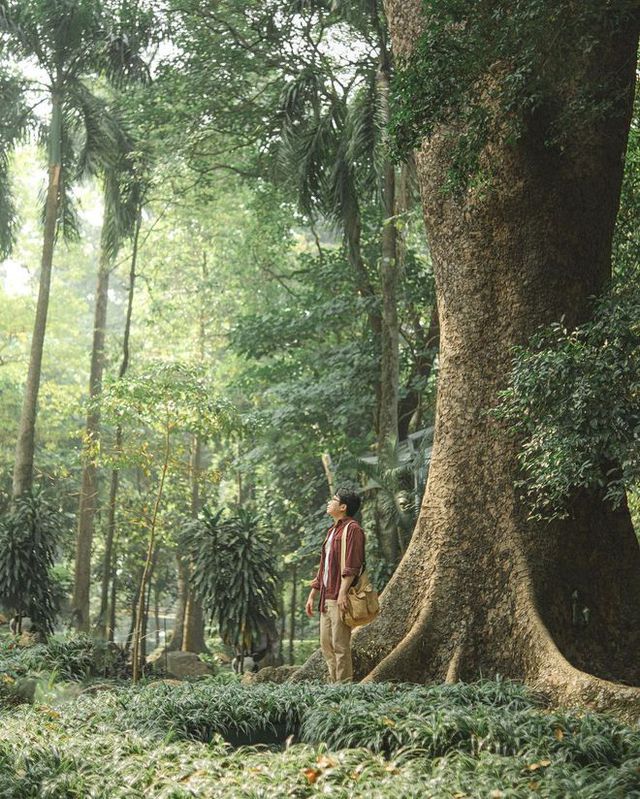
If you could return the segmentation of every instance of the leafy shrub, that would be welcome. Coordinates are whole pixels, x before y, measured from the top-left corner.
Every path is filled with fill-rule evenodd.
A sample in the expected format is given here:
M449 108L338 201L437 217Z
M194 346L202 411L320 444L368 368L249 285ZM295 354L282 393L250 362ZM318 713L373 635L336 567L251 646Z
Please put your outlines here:
M564 517L570 513L571 500L579 489L598 490L616 505L631 491L636 491L640 483L640 460L637 453L640 428L640 289L637 278L614 288L598 300L592 320L571 330L558 322L534 334L526 347L514 348L510 384L501 394L501 405L492 412L497 419L504 420L521 443L519 458L524 476L520 483L534 516L543 518Z
M125 676L127 670L123 653L116 647L106 642L93 638L86 634L80 633L69 636L58 635L50 637L46 644L39 644L28 647L15 646L13 642L0 643L0 680L3 676L15 679L25 676L54 673L59 680L77 681L96 676L107 677Z
M153 684L116 690L51 708L43 705L28 706L3 714L0 729L0 797L16 798L85 796L134 799L147 797L219 799L288 796L304 799L314 796L435 799L480 797L614 799L640 796L640 732L601 715L572 712L549 712L536 697L520 685L504 682L449 686L366 685L216 685L214 681L175 686ZM233 750L214 729L241 730L269 724L306 730L309 743L294 743L279 752L246 747ZM375 749L375 732L379 725L394 732L387 755ZM351 729L352 747L335 749L319 726L319 716L329 717L326 735L336 741Z
M215 513L205 508L200 518L192 522L183 532L182 543L190 557L192 584L205 609L216 623L224 643L249 651L253 640L259 640L264 629L275 617L277 605L276 590L276 565L270 541L255 515L239 507L224 518L222 511Z
M0 518L0 598L3 604L15 611L29 616L40 629L47 633L52 631L57 609L52 573L56 545L60 538L62 529L61 516L57 508L50 504L41 493L20 497Z

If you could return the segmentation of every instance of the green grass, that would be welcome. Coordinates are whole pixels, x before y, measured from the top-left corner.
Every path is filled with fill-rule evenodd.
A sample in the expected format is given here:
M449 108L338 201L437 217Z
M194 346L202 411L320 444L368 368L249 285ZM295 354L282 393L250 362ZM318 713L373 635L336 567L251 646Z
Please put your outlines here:
M178 797L270 797L394 797L472 798L545 797L552 799L640 799L640 731L601 714L552 710L521 685L504 681L446 686L370 685L332 686L315 684L255 685L227 684L215 679L190 684L129 686L48 706L43 704L4 709L0 722L0 799L34 799ZM261 741L272 746L238 746L247 741Z

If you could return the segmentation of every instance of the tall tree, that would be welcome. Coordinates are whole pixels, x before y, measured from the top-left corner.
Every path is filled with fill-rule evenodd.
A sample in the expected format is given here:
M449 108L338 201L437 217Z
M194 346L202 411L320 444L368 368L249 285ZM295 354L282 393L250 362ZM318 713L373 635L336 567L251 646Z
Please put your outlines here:
M109 278L121 241L135 230L140 204L140 183L134 177L133 141L123 132L114 143L115 152L110 157L111 162L104 171L103 182L104 207L95 302L94 330L91 357L89 391L89 405L84 436L84 455L79 502L73 603L75 624L78 630L88 631L90 626L89 609L89 596L91 572L91 552L98 498L98 474L96 464L96 449L99 445L100 425L99 399L104 371Z
M101 586L101 598L96 630L97 634L113 640L116 610L116 575L113 567L116 532L116 516L120 474L118 468L112 468L110 480ZM134 227L130 260L129 279L122 349L122 357L118 373L120 379L124 377L129 367L130 338L137 267L142 210L141 204L145 189L141 189ZM121 423L117 423L114 448L118 451L122 449L123 439L123 431Z
M46 90L51 110L47 135L48 173L40 280L27 379L17 441L13 481L13 496L18 497L30 491L33 479L36 415L48 309L55 238L59 230L74 230L74 218L68 187L74 177L95 167L97 158L109 150L115 135L112 120L103 101L92 92L88 80L102 73L117 81L147 72L132 42L135 38L126 36L121 29L117 8L92 0L3 0L0 4L0 37L7 52L18 58L35 62L47 77ZM72 145L74 136L82 137L79 150Z
M368 679L452 680L499 673L537 684L557 699L638 710L640 691L614 682L640 684L640 552L625 504L616 510L595 490L574 495L569 518L546 523L532 520L515 484L518 477L517 446L504 428L488 416L508 378L512 346L527 341L540 325L564 318L569 327L590 318L592 296L603 290L610 277L612 236L620 194L623 162L632 106L640 16L636 4L547 2L493 5L486 10L467 0L389 2L387 7L396 55L402 62L396 134L407 145L419 145L418 173L434 267L441 335L440 368L435 440L426 494L410 548L384 594L382 617L355 637L358 673ZM576 601L586 612L579 623L572 611Z

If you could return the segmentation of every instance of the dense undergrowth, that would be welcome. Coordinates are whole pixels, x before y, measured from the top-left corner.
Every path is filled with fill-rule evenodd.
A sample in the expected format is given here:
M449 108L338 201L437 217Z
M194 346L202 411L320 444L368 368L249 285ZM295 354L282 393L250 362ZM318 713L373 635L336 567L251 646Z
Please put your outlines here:
M117 799L140 797L305 797L320 794L341 797L491 797L538 797L588 799L640 797L640 730L597 714L554 710L521 685L504 681L446 686L372 685L332 686L316 684L244 685L215 678L193 683L152 682L136 687L123 684L95 693L49 703L4 708L0 725L0 799L95 797Z
M76 634L72 636L52 636L45 642L26 647L18 646L12 637L0 641L0 701L6 704L16 704L31 698L39 691L40 695L59 692L62 683L77 683L93 678L116 678L126 676L129 671L122 652L119 648L84 634Z

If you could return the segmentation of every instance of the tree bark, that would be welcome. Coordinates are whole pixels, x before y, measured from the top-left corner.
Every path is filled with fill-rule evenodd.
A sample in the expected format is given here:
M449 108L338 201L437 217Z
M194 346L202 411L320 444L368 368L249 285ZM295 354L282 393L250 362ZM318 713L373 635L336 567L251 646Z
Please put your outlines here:
M155 645L157 649L161 644L160 636L160 593L157 580L154 585L154 612L155 634Z
M171 637L166 646L166 651L181 651L184 637L184 627L186 610L189 592L189 570L188 563L178 554L176 554L177 566L177 588L178 600L174 626Z
M294 665L295 659L294 643L295 639L296 627L297 597L297 564L294 562L292 566L292 590L290 608L289 642L289 661L290 665Z
M140 582L138 595L135 627L133 632L132 651L132 679L135 684L140 676L143 664L141 659L144 643L142 638L143 624L147 602L147 586L152 574L155 552L156 529L158 513L163 494L170 456L171 425L167 414L165 433L164 456L160 476L160 480L150 523L146 558Z
M399 327L397 306L398 270L397 236L395 222L396 209L395 204L395 166L388 157L383 164L382 189L383 222L379 271L382 303L381 348L381 391L378 426L378 443L379 457L384 458L385 448L396 443L398 435L399 355ZM386 126L389 120L389 96L391 73L390 57L387 51L386 37L381 29L379 35L380 63L377 79L381 110L381 122Z
M201 601L196 597L187 580L187 588L188 592L185 609L184 624L184 630L181 650L198 653L207 651L204 624L204 615ZM191 512L192 518L196 519L201 509L200 492L200 478L202 454L202 443L200 438L196 433L192 440L191 463ZM204 361L204 324L202 313L200 319L200 353L201 361Z
M85 452L81 484L78 515L73 603L76 629L88 632L90 627L90 610L91 554L98 495L98 480L95 449L98 445L100 433L100 411L96 402L101 392L105 357L105 340L108 300L108 292L111 260L108 256L104 241L102 242L95 300L93 342L91 356L89 393L89 408L87 415L84 446ZM103 231L108 220L104 219Z
M204 630L204 616L201 603L194 595L192 591L189 591L185 613L184 622L184 630L182 646L182 651L186 651L199 653L207 651Z
M388 156L383 164L382 187L383 220L379 274L382 304L380 398L378 413L377 445L379 469L383 471L391 467L395 460L395 450L398 440L399 358L399 327L397 303L399 268L395 219L396 181L394 165ZM378 25L379 68L377 80L381 111L381 122L387 127L389 120L389 96L391 73L390 55L388 51L385 31ZM398 531L394 521L385 510L383 503L377 502L377 512L381 533L382 552L390 570L394 569L400 557Z
M109 621L106 633L109 642L113 642L115 638L117 619L117 572L113 565L113 555L112 558L111 591L111 595L109 609Z
M144 668L147 656L148 630L151 605L152 583L152 579L157 561L158 553L158 549L154 548L150 571L148 576L141 628L140 641L140 654L139 658L141 673L144 674Z
M490 192L471 189L459 196L444 192L451 146L445 130L437 131L419 150L418 170L426 224L433 259L440 323L440 370L434 447L422 511L409 549L383 595L381 617L354 635L355 674L368 680L452 680L498 675L521 679L546 691L556 702L583 703L635 717L640 713L640 691L618 683L640 684L640 551L626 506L614 510L598 494L584 492L575 497L569 519L547 523L532 521L514 485L518 477L517 444L485 411L495 406L509 374L512 345L525 343L539 326L562 318L569 327L590 318L591 298L604 288L610 276L611 242L619 200L624 154L632 107L638 33L637 21L619 32L596 31L590 72L594 81L611 80L616 110L573 133L574 139L561 153L546 148L534 128L513 145L492 141L483 154L495 174ZM396 54L406 54L420 32L422 2L389 0L387 6ZM591 610L587 626L572 623L572 601L575 591L580 605ZM558 40L553 52L562 59L563 45ZM318 657L304 671L317 670Z
M35 443L35 431L39 390L50 293L53 257L58 216L62 175L61 152L62 118L62 98L55 92L52 97L52 107L48 178L42 253L38 296L30 352L30 358L17 439L13 477L12 494L14 499L30 492L32 487Z

